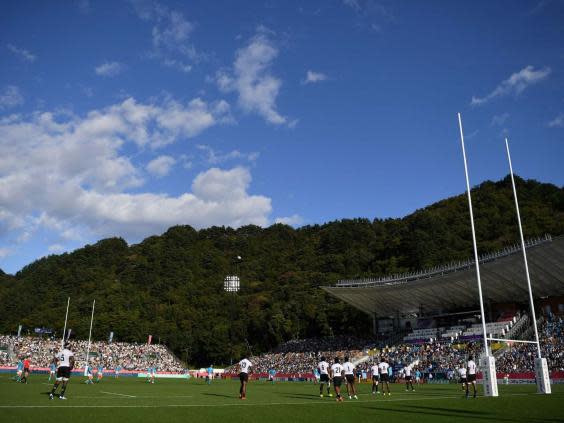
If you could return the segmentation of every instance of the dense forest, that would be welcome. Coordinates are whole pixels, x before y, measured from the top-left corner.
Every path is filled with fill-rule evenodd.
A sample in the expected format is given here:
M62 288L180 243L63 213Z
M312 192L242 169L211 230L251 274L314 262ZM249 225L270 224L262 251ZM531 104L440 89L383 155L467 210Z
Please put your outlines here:
M250 345L254 352L265 351L288 339L347 333L365 334L370 332L369 319L351 307L328 296L319 286L333 284L341 278L370 277L417 269L471 257L472 247L466 196L462 194L433 204L401 219L347 219L295 229L278 223L269 227L245 226L237 229L218 227L196 230L189 226L174 226L162 235L149 237L139 244L129 246L122 238L106 239L67 254L49 256L31 263L15 275L8 275L0 271L0 333L15 333L19 323L29 328L51 327L61 334L67 297L71 297L69 325L79 338L87 337L92 299L97 300L93 337L104 340L112 330L116 340L143 342L150 333L155 341L165 343L181 358L193 364L225 363L244 354ZM510 178L497 182L484 182L473 190L474 211L480 254L517 242L518 234ZM564 188L517 178L525 237L564 234ZM238 294L223 292L224 276L236 273L241 276L242 288Z

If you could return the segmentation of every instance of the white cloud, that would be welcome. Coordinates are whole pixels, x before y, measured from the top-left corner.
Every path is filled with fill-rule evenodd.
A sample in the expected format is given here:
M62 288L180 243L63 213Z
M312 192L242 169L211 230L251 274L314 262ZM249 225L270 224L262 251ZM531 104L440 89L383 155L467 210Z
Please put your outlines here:
M275 219L275 223L279 223L287 225L296 227L301 225L304 223L304 219L299 215L298 214L294 214L294 215L286 217L280 217Z
M1 247L0 248L0 259L4 258L8 256L13 253L13 250L9 248Z
M342 3L346 6L352 9L360 20L361 26L366 27L373 31L380 32L382 26L372 20L391 22L395 21L394 15L391 9L378 0L343 0Z
M18 106L24 104L24 98L17 86L10 85L5 87L0 93L0 110Z
M95 68L95 73L100 76L109 77L113 77L118 75L125 70L125 66L118 62L105 62Z
M215 150L209 146L205 145L198 145L197 148L206 154L206 158L205 159L208 164L215 165L223 163L227 161L234 160L245 160L251 162L256 161L261 154L257 152L246 153L242 153L238 150L234 150L230 152L226 153L222 153Z
M551 74L551 70L548 66L542 69L535 70L534 67L529 65L518 72L514 73L507 79L503 81L489 94L483 97L472 97L471 105L475 106L484 104L496 98L512 94L517 95L521 94L525 89L547 78Z
M120 103L102 109L89 111L85 116L39 112L26 116L11 116L0 119L0 242L8 249L28 240L41 228L53 235L47 245L62 244L69 240L90 240L105 236L121 236L131 241L160 232L173 225L188 224L198 228L214 225L240 226L246 224L268 225L271 210L270 198L248 193L252 178L249 170L241 167L225 170L212 168L197 175L191 186L186 186L183 193L175 196L144 191L143 170L125 152L143 151L145 146L156 147L193 137L212 126L220 124L228 108L224 102L209 104L198 98L186 104L170 100L144 104L129 98ZM162 171L171 160L161 158L161 166L151 165L153 172Z
M503 126L507 120L510 116L510 114L508 113L501 113L503 114L495 115L494 115L492 119L491 126Z
M477 129L465 135L465 138L468 140L470 140L474 138L479 134L479 130Z
M319 72L315 72L310 70L308 70L306 75L306 79L304 80L304 84L315 83L325 81L329 78L324 74Z
M63 245L55 243L57 244L48 245L48 252L53 254L57 254L61 253L65 251L65 247Z
M553 128L556 127L564 127L564 113L560 113L552 120L548 123L548 126Z
M287 117L280 114L277 110L276 100L282 83L280 79L271 75L270 70L275 59L278 55L278 50L269 37L270 33L265 28L259 28L256 34L246 46L237 51L232 73L220 72L216 75L216 81L220 89L225 92L235 91L238 95L238 104L244 111L257 113L269 122L278 125L287 123Z
M7 44L6 46L13 54L17 56L21 59L27 62L32 63L37 59L37 56L22 48L19 48L11 44Z
M159 60L164 66L176 69L185 73L192 71L192 63L197 62L201 59L202 55L197 52L195 47L190 41L190 36L195 27L195 24L187 20L181 12L174 10L158 2L142 0L131 0L138 17L143 20L153 24L151 32L152 46L151 51L147 54L149 58Z
M192 68L192 65L186 63L180 60L170 59L164 59L162 63L163 65L167 67L174 68L182 72L187 73L191 72Z
M362 9L360 4L358 0L343 0L343 4L347 6L352 8L355 12L360 12Z
M172 10L165 10L161 9L157 19L157 23L152 30L152 36L153 46L156 48L160 48L164 47L170 49L176 49L180 45L188 40L190 34L194 28L193 24L186 20L182 13Z
M169 174L172 168L176 164L176 160L170 156L162 155L149 162L146 167L147 171L152 174L158 177L163 177Z

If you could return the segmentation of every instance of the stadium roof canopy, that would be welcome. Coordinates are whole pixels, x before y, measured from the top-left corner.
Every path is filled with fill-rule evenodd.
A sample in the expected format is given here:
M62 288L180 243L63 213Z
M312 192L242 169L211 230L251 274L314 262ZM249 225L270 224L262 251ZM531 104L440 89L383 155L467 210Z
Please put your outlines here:
M474 259L416 272L389 276L376 279L348 280L339 281L335 286L322 288L330 294L369 314L379 317L390 317L399 315L453 311L469 307L476 307L479 303ZM484 302L499 303L528 302L528 292L523 259L520 244L479 258ZM548 235L542 238L527 241L526 248L534 299L552 296L564 295L564 236L553 238Z

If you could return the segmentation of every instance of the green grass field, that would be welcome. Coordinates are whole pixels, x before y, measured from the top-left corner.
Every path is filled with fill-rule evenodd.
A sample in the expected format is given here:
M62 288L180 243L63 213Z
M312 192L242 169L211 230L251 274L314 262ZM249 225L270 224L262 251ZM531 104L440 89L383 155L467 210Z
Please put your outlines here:
M564 422L564 386L553 385L553 395L537 395L535 385L522 385L500 386L500 398L465 399L458 385L422 385L415 393L405 392L403 385L392 384L392 396L371 396L369 384L359 384L359 399L336 403L333 398L319 398L317 386L310 383L285 383L251 382L248 388L248 398L245 402L238 399L238 381L215 381L209 386L202 380L172 380L160 379L153 385L145 383L142 379L124 378L117 380L108 378L95 385L84 385L83 378L73 377L67 390L68 400L48 400L49 386L46 376L32 376L28 385L14 383L8 375L0 375L0 422L22 422L45 423L58 421L73 422L99 421L104 423L153 422L264 422L271 423L282 422L383 421L387 423L400 422L475 422L480 421L503 422Z

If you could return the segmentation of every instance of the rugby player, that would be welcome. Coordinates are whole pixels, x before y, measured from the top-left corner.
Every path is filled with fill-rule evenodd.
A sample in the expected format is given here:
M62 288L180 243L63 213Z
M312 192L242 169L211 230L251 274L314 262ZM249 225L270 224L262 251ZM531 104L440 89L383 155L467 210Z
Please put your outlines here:
M27 379L30 373L30 361L28 357L26 357L23 361L23 377L21 378L21 382L26 384L28 383Z
M326 391L327 389L327 395L331 397L332 395L330 392L330 387L329 372L328 374L329 369L329 365L326 361L325 357L321 356L321 360L318 364L317 369L319 372L319 387L320 397L323 398L323 390L324 384L327 384Z
M21 358L22 357L20 357L17 364L17 369L16 382L21 382L21 380L23 372L23 362Z
M461 363L461 365L458 371L460 378L460 382L462 386L462 390L465 391L466 391L467 387L467 370L465 366Z
M206 381L208 385L212 383L211 382L213 378L213 374L214 370L212 365L211 365L207 368L207 372Z
M370 369L371 370L372 378L372 394L379 394L378 388L379 382L379 369L377 364L373 364Z
M473 356L469 356L469 359L467 365L467 369L468 373L466 387L466 397L468 400L469 394L469 389L468 387L471 383L473 390L473 398L477 398L476 381L476 374L477 368L476 364L473 359Z
M102 363L101 362L98 366L97 371L97 380L98 384L103 378L103 375L104 367Z
M51 378L52 376L54 380L56 377L56 369L57 367L55 361L53 360L49 366L49 370L50 369L48 382L51 382Z
M239 367L240 373L239 372L240 384L240 391L239 398L242 400L246 400L246 390L249 378L249 374L252 364L247 358L243 358L239 363Z
M87 384L93 384L93 373L92 366L88 365L86 367L86 372L88 379L84 382Z
M421 372L417 366L415 374L416 380L416 384L418 384L418 386L421 382Z
M51 400L53 399L58 387L62 383L62 388L58 399L64 400L68 399L64 396L71 374L71 370L73 369L75 362L74 355L70 349L69 343L65 343L63 350L56 354L55 360L58 366L57 369L57 377L51 392L49 396Z
M414 390L412 379L412 370L411 366L407 366L403 369L404 371L406 387L406 392L408 392L409 388L410 386L411 388L412 393Z
M121 371L122 367L119 365L117 365L114 370L114 376L115 378L119 378L119 375Z
M384 387L384 383L386 388L388 395L392 395L391 394L389 386L389 376L388 371L389 365L386 360L382 355L381 361L378 365L379 372L380 376L380 383L381 381ZM383 395L386 395L386 391L385 393L384 388L383 386L382 390Z
M341 397L340 389L342 382L344 370L342 366L338 357L336 357L333 364L330 369L330 377L333 381L334 388L336 395L336 402L342 402L343 400L342 395Z
M355 384L355 377L354 372L355 368L353 364L350 362L348 357L345 357L345 362L343 365L344 375L349 399L353 398L357 399Z

